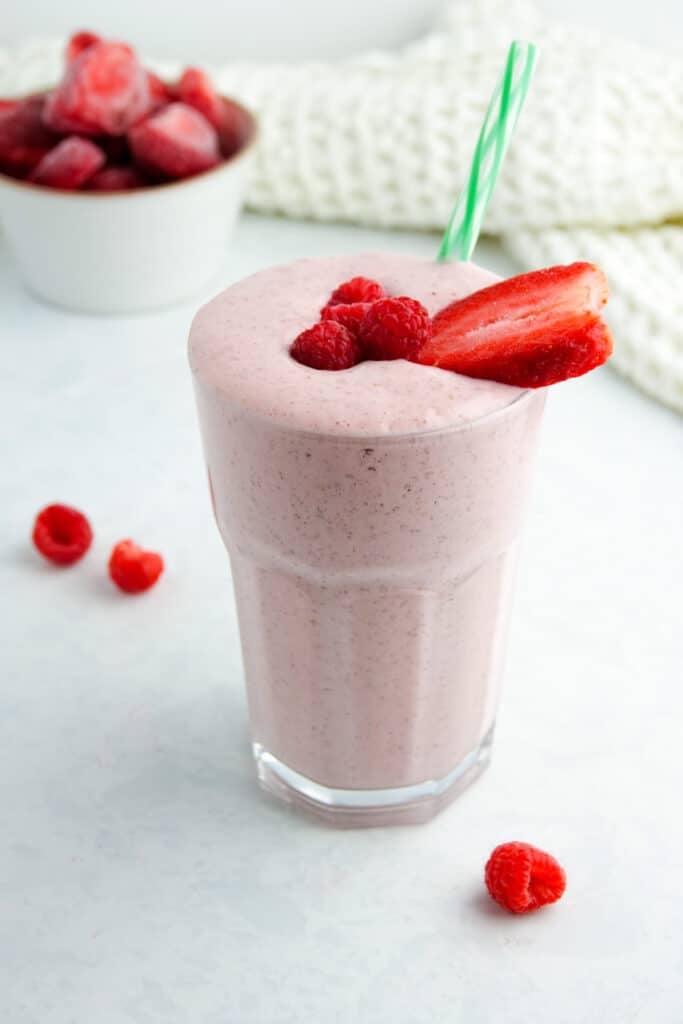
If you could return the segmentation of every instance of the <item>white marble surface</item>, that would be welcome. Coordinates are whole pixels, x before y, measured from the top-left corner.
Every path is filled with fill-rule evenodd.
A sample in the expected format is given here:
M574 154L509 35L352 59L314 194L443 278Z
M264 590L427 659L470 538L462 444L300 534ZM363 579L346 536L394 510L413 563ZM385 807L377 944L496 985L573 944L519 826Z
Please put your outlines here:
M22 291L4 247L0 251L3 437L2 578L0 933L0 1018L4 1024L490 1024L595 1024L680 1024L683 1014L680 890L683 692L681 667L683 423L606 370L556 389L550 397L521 569L503 704L492 767L447 813L426 827L338 833L300 819L259 795L249 761L237 634L226 559L211 519L184 350L193 304L157 315L118 320L73 315L36 303ZM271 261L378 246L432 253L435 239L248 219L241 224L226 267L226 281ZM515 837L553 850L566 866L570 886L561 905L518 920L500 913L484 896L481 870L492 846ZM64 500L88 510L97 538L89 557L75 569L55 572L32 551L27 539L34 513L50 500ZM110 546L126 534L163 551L169 567L156 591L128 600L109 585L104 569ZM502 256L484 246L478 257L506 270Z

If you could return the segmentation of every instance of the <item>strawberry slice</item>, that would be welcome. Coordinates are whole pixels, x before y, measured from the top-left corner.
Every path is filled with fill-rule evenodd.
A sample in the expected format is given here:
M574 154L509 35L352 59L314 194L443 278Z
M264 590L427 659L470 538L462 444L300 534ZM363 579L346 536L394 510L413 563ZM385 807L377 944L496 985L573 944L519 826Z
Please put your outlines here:
M541 387L583 374L605 362L613 348L607 325L599 319L599 313L607 298L607 283L604 273L593 264L578 262L567 266L557 266L514 277L483 289L442 309L433 319L434 332L416 358L422 364L437 366L470 376L490 379L521 387Z

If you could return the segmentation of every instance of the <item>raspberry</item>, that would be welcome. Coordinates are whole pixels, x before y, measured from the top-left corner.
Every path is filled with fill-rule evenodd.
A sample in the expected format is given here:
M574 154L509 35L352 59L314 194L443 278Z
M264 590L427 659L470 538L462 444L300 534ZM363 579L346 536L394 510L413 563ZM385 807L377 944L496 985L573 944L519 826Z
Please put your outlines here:
M220 129L224 118L224 105L222 99L217 93L208 74L196 68L188 68L183 72L177 87L177 95L178 99L200 112L216 129Z
M359 338L366 358L383 360L404 358L415 360L422 347L432 335L432 324L426 309L416 300L406 297L380 299L373 303L367 313L360 327Z
M148 77L131 48L125 44L99 41L89 46L68 64L63 79L48 96L44 112L45 122L52 130L94 135L101 134L120 135L147 113L151 106L151 101Z
M218 130L221 152L224 157L229 157L241 149L249 138L252 130L250 121L244 110L238 105L229 100L221 98L222 108L222 115Z
M290 347L290 353L293 358L304 365L321 370L342 370L350 368L360 361L360 352L357 340L351 332L341 324L328 319L299 334Z
M135 167L109 165L100 170L91 178L87 184L88 191L105 192L129 190L142 187L146 184L146 180Z
M66 62L70 63L78 57L84 50L101 41L100 37L93 33L88 31L80 31L71 36L66 49Z
M321 311L321 320L326 321L334 321L342 324L357 337L361 324L372 303L366 302L356 302L358 303L338 304L328 304Z
M385 293L381 285L374 280L359 276L347 281L338 286L332 293L326 305L344 304L362 302L371 302L384 297Z
M485 883L491 897L508 911L519 914L529 912L560 899L566 889L566 878L564 870L553 857L529 844L518 842L508 842L495 848L486 864L485 873Z
M62 566L70 565L81 559L92 545L93 533L90 525L84 514L71 507L59 504L53 504L44 508L35 519L32 535L33 542L38 551L47 559Z
M109 574L113 582L122 590L128 593L139 593L145 591L154 585L163 571L164 565L162 557L157 553L144 550L130 539L126 539L117 543L111 554L109 562Z
M28 180L36 184L67 190L76 190L84 184L104 165L106 158L102 150L91 141L74 135L61 141L45 156L31 173Z
M334 306L348 302L373 302L377 299L383 299L385 294L384 290L381 285L369 278L352 278L337 287L328 300L328 306Z
M210 123L197 111L183 103L175 102L166 106L132 128L128 137L134 157L143 167L171 178L183 178L214 167L220 161L220 156L217 133Z
M43 124L43 112L45 104L45 97L41 95L34 95L18 101L9 101L0 108L0 171L11 174L22 175L34 168L60 138Z

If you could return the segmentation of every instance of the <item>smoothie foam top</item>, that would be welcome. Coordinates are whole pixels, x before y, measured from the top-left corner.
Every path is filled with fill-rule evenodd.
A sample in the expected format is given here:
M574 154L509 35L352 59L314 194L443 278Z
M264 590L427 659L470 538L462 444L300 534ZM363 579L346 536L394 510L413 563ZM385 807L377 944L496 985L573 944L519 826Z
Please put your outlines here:
M315 323L335 286L358 274L378 280L389 295L408 295L421 301L432 315L449 303L497 281L498 277L471 263L439 263L402 254L374 252L304 260L263 270L227 288L197 312L190 333L190 365L202 385L216 391L250 413L299 430L345 435L378 436L461 425L509 405L523 390L494 382L465 377L449 371L400 360L362 363L345 371L319 371L296 362L288 353L295 336Z

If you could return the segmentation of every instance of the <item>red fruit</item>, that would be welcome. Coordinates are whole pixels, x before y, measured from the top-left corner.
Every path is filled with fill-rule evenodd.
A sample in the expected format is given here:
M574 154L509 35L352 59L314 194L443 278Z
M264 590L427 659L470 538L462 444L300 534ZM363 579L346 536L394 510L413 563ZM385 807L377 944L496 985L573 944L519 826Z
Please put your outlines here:
M560 899L566 889L566 874L555 858L529 844L517 842L510 842L495 847L485 867L485 883L491 897L509 912L520 914L529 912Z
M148 84L151 98L151 108L155 110L173 101L177 97L173 88L152 72L147 71Z
M350 368L360 361L361 355L357 339L345 326L328 319L299 334L290 347L290 353L293 358L304 365L321 370L342 370Z
M334 321L342 324L346 327L357 337L361 324L372 303L366 302L356 302L358 303L338 304L328 304L321 311L321 320L326 321Z
M57 131L96 135L101 134L120 135L147 113L151 105L148 77L131 48L125 44L99 41L89 46L68 64L63 78L47 98L44 116L47 125Z
M106 157L103 151L91 141L77 136L71 136L61 141L51 150L46 155L28 177L32 183L58 189L77 190L89 180L106 162Z
M217 93L208 74L196 68L188 68L183 73L177 86L177 96L179 100L199 111L216 129L220 129L224 118L224 105L222 99Z
M384 290L378 282L358 275L338 286L332 293L326 305L332 305L345 303L372 302L385 296Z
M432 324L427 311L418 301L407 297L379 299L372 304L361 324L359 336L364 355L367 359L384 360L404 358L415 361L422 348L431 336Z
M122 590L128 593L141 593L154 585L163 571L164 565L162 557L157 553L144 550L130 539L118 542L111 554L109 562L109 574L114 583Z
M221 99L222 107L222 115L218 130L221 152L224 157L230 157L244 146L250 137L252 130L252 125L250 119L244 110L231 100Z
M67 63L71 62L85 50L96 43L101 41L100 37L93 33L88 31L81 31L73 34L68 43L66 51L66 59Z
M33 529L32 538L34 545L43 556L56 564L64 566L72 564L81 559L92 545L93 533L87 518L78 510L61 504L52 504L43 509L36 518Z
M42 117L46 98L40 94L16 101L4 101L0 113L0 170L6 173L21 175L35 167L55 143L59 137L45 126Z
M58 143L41 161L31 173L28 180L36 184L60 189L77 190L91 178L105 164L106 158L104 152L91 141L77 136L71 136Z
M170 178L181 178L201 172L215 166L220 160L217 132L198 111L180 102L173 102L132 128L128 137L134 157L143 167L165 175Z
M135 167L109 165L98 171L90 180L87 185L88 191L104 192L123 191L142 187L147 183L141 173Z
M568 266L558 266L518 276L485 288L447 306L433 317L434 335L419 354L419 362L475 377L486 378L521 387L541 387L585 373L606 361L613 348L608 328L598 315L607 298L607 281L602 271L591 263L575 263Z

